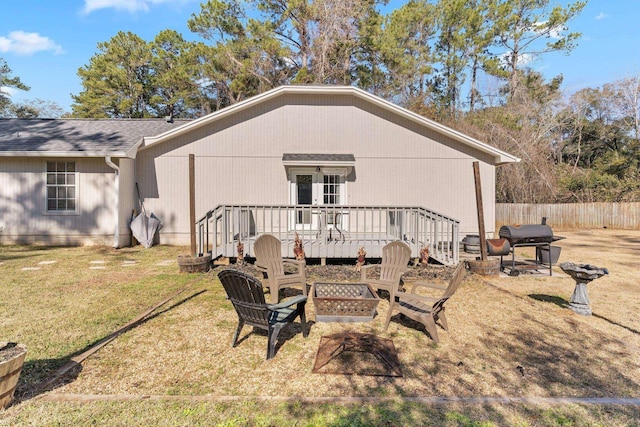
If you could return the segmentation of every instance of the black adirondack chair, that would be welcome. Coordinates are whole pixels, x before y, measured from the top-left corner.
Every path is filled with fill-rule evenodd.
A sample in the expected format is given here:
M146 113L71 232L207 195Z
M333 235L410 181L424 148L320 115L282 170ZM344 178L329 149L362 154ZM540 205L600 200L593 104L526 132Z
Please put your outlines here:
M292 323L296 317L300 316L303 337L307 338L308 334L306 323L305 308L307 296L301 295L277 304L266 304L263 289L259 280L254 277L233 269L221 271L218 276L228 296L234 307L239 319L237 329L233 337L232 347L235 347L240 333L245 324L268 331L267 361L275 356L275 348L280 330L285 326Z

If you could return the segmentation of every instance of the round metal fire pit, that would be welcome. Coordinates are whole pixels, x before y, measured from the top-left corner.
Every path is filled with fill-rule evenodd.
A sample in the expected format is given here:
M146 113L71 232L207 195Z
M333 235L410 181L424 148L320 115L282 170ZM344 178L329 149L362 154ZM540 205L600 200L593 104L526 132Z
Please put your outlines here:
M572 277L576 282L576 286L571 297L569 308L575 312L582 315L592 315L586 284L609 273L606 268L597 267L589 264L577 264L566 262L558 265L564 272Z

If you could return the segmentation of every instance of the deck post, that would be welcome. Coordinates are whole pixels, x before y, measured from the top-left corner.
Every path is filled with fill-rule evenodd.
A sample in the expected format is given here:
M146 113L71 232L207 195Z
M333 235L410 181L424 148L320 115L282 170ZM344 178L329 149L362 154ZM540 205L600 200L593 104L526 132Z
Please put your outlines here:
M482 196L480 174L478 161L473 161L473 167L474 177L476 197L477 213L479 232L480 244L481 260L486 262L487 258L487 251L485 229L484 216Z
M190 238L191 254L193 257L197 256L196 239L196 225L195 202L195 154L189 154L189 200L190 222Z

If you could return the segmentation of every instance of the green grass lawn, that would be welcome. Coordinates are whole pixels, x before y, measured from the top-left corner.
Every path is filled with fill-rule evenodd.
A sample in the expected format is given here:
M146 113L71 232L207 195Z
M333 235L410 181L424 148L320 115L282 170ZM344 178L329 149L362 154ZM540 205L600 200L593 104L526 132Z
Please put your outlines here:
M4 340L26 343L29 349L18 393L26 392L70 359L105 337L169 294L193 280L195 276L178 274L175 259L180 248L163 247L150 250L117 250L101 247L77 248L0 247L0 281L1 285L0 318ZM163 260L172 261L168 266L161 265Z

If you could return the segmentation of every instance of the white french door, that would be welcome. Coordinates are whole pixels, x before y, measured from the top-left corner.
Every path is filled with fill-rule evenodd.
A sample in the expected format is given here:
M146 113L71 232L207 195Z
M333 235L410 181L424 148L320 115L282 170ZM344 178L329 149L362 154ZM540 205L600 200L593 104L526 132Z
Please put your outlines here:
M329 215L320 207L327 206L344 205L346 187L344 175L331 173L309 169L310 170L296 170L292 171L290 176L291 188L291 203L297 205L307 205L310 207L297 210L293 220L296 230L306 229L317 230L323 227L332 226L335 220L333 215Z

